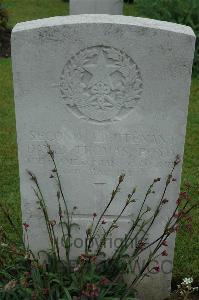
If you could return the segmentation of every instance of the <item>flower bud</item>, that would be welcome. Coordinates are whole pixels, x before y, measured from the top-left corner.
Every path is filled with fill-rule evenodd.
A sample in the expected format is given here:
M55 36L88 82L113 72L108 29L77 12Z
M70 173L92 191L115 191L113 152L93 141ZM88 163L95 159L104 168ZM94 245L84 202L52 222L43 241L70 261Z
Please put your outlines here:
M119 177L119 183L123 182L125 175L126 174L121 174Z

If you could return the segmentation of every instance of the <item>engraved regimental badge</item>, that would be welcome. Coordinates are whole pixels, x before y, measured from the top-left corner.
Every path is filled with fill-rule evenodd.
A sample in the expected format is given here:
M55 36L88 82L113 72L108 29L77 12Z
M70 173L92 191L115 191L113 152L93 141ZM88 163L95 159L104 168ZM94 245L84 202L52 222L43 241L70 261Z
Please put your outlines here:
M60 84L61 88L61 95L69 109L77 116L80 117L98 122L113 121L118 121L132 109L133 109L140 98L143 88L142 78L138 67L131 57L128 56L125 52L112 47L100 46L94 46L82 50L70 58L65 65L61 75L61 80Z

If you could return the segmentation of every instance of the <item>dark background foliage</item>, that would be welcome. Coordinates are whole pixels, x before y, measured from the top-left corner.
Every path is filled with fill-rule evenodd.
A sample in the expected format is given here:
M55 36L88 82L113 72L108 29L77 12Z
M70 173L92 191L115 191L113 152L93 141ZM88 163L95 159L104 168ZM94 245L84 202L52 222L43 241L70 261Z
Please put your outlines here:
M196 49L194 61L194 74L199 74L199 0L135 0L136 9L138 14L139 15L154 19L162 20L177 23L186 25L192 27L195 33L197 38L196 43Z

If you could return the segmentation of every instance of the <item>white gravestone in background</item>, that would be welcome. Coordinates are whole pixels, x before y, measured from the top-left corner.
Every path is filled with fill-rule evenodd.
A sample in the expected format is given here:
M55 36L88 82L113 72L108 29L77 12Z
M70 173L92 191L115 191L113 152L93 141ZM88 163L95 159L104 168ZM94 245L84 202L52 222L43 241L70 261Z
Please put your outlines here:
M112 241L117 237L123 238L131 219L135 217L148 186L157 177L165 178L176 155L183 153L195 36L189 27L170 23L132 17L100 15L78 15L80 16L58 17L17 24L12 33L12 52L15 98L17 134L23 221L30 224L29 239L31 249L35 252L49 247L44 222L37 207L36 200L26 170L31 170L36 174L47 199L51 218L58 220L56 193L56 188L49 181L50 170L52 169L45 145L47 141L54 150L70 209L74 206L78 207L74 220L81 225L81 232L76 233L78 240L74 246L73 256L84 252L84 244L79 240L85 238L85 229L90 221L94 212L100 213L109 199L118 177L123 171L126 175L126 179L117 198L107 213L106 219L110 221L119 213L128 194L134 186L138 186L136 203L124 213ZM143 281L140 290L147 300L160 300L167 296L170 285L175 237L169 240L169 254L161 272ZM157 237L174 208L179 190L181 169L178 168L175 174L178 180L170 189L167 196L170 201L165 207L149 236L149 240ZM147 203L154 211L163 187L163 181L158 186L158 191ZM106 249L109 254L114 244Z
M71 15L84 14L104 14L119 15L123 14L123 0L70 0L70 13Z

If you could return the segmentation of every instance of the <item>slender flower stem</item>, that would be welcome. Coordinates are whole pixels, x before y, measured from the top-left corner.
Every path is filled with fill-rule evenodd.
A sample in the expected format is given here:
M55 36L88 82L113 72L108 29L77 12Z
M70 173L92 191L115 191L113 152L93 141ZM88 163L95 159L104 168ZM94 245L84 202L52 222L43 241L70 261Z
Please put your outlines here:
M153 187L156 182L160 181L160 178L156 178L158 179L154 179L152 183L147 190L143 201L138 214L135 221L132 226L129 230L121 244L118 248L113 255L112 260L115 260L117 256L117 259L119 259L119 256L126 250L126 246L134 231L141 219L140 215L141 215L144 205L148 197L151 193ZM132 244L132 241L131 242Z
M35 184L37 188L37 191L34 187L33 190L39 202L40 207L43 213L49 238L50 240L50 242L53 253L55 253L55 246L54 244L52 231L50 226L50 222L47 209L43 195L42 191L41 190L40 186L36 177L32 172L28 171L28 175L29 174L31 179Z
M104 241L106 241L106 239L109 235L112 230L114 229L114 225L118 223L117 222L122 215L125 210L129 204L129 203L126 202L126 203L122 210L115 220L114 219L112 223L109 227L107 231L106 230L100 242L100 244L97 251L96 256L98 256L104 244Z
M61 181L60 178L58 171L58 170L55 159L54 158L54 152L51 150L50 145L47 145L48 149L48 153L50 156L54 166L54 170L55 172L58 185L59 190L61 194L62 200L63 200L66 212L67 219L67 223L68 241L68 248L67 261L69 262L70 245L71 233L71 225L69 212L67 204L62 187Z
M60 256L59 249L58 240L55 234L54 227L55 226L51 225L52 235L53 233L53 238L56 250L57 254L58 260L61 261Z
M119 180L115 190L112 191L111 199L110 200L102 213L99 218L97 223L91 236L89 240L88 247L88 251L89 251L91 244L94 239L96 232L100 223L106 212L110 206L115 197L119 190L120 186L124 179L124 175L121 175L119 178Z
M19 239L22 243L23 246L24 244L24 242L22 236L20 232L15 225L11 218L11 217L2 204L0 202L0 208L6 218L17 235Z
M39 192L39 195L38 192L33 188L35 194L39 201L40 207L43 213L46 225L46 226L48 233L49 238L53 252L55 252L54 244L53 239L52 231L50 226L50 222L47 209L44 198L43 199L43 195L39 185L37 181L36 179L36 185Z
M177 164L176 165L174 161L174 163L172 169L170 173L167 178L165 186L161 197L158 205L156 209L150 224L149 225L147 229L141 239L144 240L145 237L151 228L160 211L161 205L162 207L162 202L164 198L169 185L170 184L173 173L174 170Z
M59 218L61 227L63 242L64 242L65 254L68 265L69 270L70 268L70 262L68 252L68 248L67 241L65 237L65 234L63 226L63 221L62 210L60 201L60 197L58 193L57 195L58 203L59 208L58 206L59 211L58 214L59 214Z

